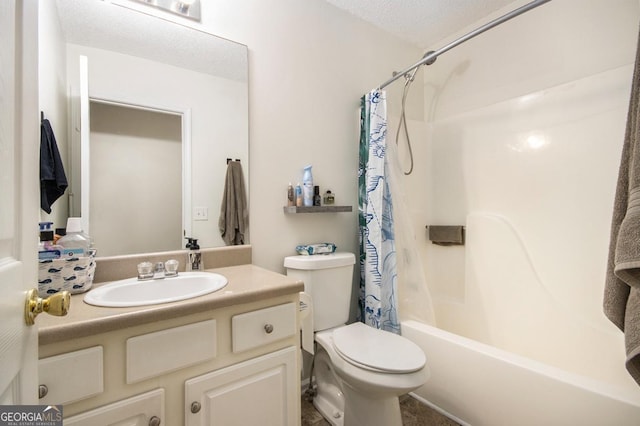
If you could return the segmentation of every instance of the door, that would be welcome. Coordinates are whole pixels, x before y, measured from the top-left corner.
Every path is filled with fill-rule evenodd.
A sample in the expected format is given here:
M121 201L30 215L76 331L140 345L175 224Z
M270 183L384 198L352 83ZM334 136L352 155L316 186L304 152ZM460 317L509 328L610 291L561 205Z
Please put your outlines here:
M0 405L37 404L37 327L26 325L24 318L26 291L37 285L37 249L39 198L38 174L39 137L38 86L37 70L38 52L38 0L1 0L0 5L0 165L0 266L0 383Z

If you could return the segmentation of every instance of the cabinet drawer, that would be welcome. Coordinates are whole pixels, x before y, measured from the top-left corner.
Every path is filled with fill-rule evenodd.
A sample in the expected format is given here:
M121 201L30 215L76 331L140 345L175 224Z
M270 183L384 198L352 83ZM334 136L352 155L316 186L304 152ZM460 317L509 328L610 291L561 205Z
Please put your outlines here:
M126 383L130 384L161 375L215 358L217 353L216 320L209 320L164 330L130 338L126 341Z
M81 350L41 359L37 362L41 393L46 393L38 402L45 405L66 404L93 396L103 392L103 350L102 345Z
M152 391L110 404L64 419L64 426L84 426L107 425L130 426L147 426L153 424L157 424L162 425L165 420L164 413L164 389L157 389Z
M232 349L234 353L240 352L273 342L293 335L297 332L296 317L296 311L294 302L237 315L232 317Z

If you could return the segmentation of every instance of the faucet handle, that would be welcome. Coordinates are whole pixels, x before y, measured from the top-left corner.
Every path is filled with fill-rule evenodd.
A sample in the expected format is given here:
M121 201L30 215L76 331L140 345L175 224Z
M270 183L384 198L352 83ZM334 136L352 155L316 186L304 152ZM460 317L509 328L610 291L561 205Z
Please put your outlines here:
M178 273L179 262L178 261L174 259L170 259L165 262L165 276L169 277L172 276L176 276Z
M153 264L150 262L142 262L137 265L138 275L138 280L145 280L152 279L154 275Z

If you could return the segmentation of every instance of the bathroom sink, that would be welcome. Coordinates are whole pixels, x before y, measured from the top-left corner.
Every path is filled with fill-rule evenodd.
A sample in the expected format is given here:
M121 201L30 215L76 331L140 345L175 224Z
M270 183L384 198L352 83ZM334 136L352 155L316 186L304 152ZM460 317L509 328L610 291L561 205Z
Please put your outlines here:
M217 291L225 287L228 281L225 277L219 274L206 272L181 272L178 276L142 281L135 278L124 279L100 286L89 291L84 298L85 303L97 306L108 307L126 307L150 305L179 301L204 295Z

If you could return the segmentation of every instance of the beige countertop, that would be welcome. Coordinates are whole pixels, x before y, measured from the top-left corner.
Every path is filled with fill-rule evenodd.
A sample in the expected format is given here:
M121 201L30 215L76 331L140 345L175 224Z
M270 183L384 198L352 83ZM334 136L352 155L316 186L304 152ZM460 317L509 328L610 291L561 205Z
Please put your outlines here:
M138 325L231 306L299 292L303 290L303 283L292 278L249 264L207 270L224 275L228 279L228 283L222 290L206 295L181 301L156 305L122 308L98 307L86 304L83 300L85 293L71 296L71 304L68 315L64 317L57 317L41 314L36 321L39 327L39 341L42 345ZM94 284L95 287L107 283Z

